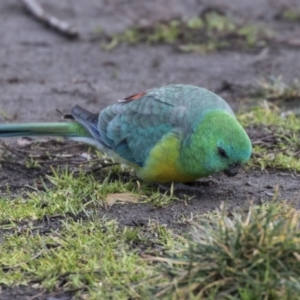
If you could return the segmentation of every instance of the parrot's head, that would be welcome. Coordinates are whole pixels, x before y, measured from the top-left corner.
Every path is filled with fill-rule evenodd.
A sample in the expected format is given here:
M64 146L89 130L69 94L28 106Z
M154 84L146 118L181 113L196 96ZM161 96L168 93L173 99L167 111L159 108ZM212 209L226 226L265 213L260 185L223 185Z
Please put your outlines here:
M184 163L186 171L192 172L200 178L217 172L224 171L225 174L229 176L234 176L238 173L240 166L248 161L251 155L252 149L251 142L247 134L234 116L225 111L219 110L214 110L207 113L198 124L194 127L194 131L186 138L186 142L184 148L186 160Z

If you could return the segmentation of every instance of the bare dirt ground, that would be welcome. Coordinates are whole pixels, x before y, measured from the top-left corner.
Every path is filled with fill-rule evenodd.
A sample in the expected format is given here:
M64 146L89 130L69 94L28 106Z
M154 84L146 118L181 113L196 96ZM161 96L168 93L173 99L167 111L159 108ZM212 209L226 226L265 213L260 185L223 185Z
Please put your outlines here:
M186 83L202 86L217 92L229 102L235 110L239 110L239 94L257 88L257 80L264 76L282 76L285 82L290 82L295 78L300 76L300 23L283 21L277 17L284 8L299 4L296 0L208 1L195 0L181 1L174 0L162 1L119 0L109 1L104 0L74 1L66 0L40 1L48 11L74 25L78 28L81 36L79 40L71 41L46 28L27 14L18 0L1 0L0 5L0 111L6 113L10 118L0 115L0 122L27 122L59 120L57 109L67 114L73 105L78 104L92 111L97 112L121 98L150 88L173 83ZM166 45L149 46L145 45L122 45L109 52L101 49L99 41L93 38L99 27L110 33L120 31L134 24L149 24L160 19L169 19L175 16L189 17L201 12L209 6L217 7L231 16L243 19L250 23L261 24L273 30L276 34L276 42L259 52L225 51L202 55L195 53L180 53ZM200 192L188 194L194 199L187 202L177 202L164 208L154 208L146 204L114 205L106 211L100 211L99 215L117 219L121 224L129 226L139 223L147 222L149 218L179 230L185 230L183 225L177 225L178 218L215 209L224 201L231 207L247 205L247 200L258 202L272 198L276 186L282 199L294 199L296 203L299 198L299 177L289 172L263 171L246 171L231 179L221 175L214 176L212 185L201 185ZM7 183L17 195L25 186L35 184L42 174L11 163L2 163L1 167L0 180L0 192L4 193ZM70 299L69 295L52 295L37 297L38 291L22 288L5 288L0 295L0 299L33 299ZM224 80L232 89L224 90ZM298 46L289 42L298 40Z

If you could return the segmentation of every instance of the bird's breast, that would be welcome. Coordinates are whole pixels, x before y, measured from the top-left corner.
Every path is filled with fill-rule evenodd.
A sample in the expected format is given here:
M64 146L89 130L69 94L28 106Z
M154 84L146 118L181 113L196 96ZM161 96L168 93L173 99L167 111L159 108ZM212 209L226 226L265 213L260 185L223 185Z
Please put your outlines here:
M138 175L145 181L165 183L168 182L188 182L193 181L198 178L194 175L184 172L184 167L180 165L180 159L179 161L180 151L180 140L178 136L174 134L168 134L159 142L152 148L149 154L143 167L138 170Z

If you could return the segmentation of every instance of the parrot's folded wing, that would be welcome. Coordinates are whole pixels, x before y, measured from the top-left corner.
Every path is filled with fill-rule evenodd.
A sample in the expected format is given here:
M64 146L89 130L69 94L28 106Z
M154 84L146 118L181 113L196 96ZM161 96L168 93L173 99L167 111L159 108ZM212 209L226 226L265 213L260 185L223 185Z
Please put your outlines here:
M161 88L153 89L146 92L133 95L113 105L107 107L98 114L94 114L87 111L76 105L72 111L73 117L102 145L126 160L139 166L143 166L151 150L166 136L172 133L179 137L190 134L193 129L193 124L198 124L207 110L214 109L226 110L230 114L234 115L226 102L214 94L204 89L192 86L176 85L172 85Z

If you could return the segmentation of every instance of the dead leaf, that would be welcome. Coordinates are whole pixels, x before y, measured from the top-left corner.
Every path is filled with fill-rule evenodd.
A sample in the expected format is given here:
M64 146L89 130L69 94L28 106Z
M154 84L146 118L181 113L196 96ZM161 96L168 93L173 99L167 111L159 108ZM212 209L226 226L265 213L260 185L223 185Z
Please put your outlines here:
M137 203L140 196L132 193L115 193L113 194L108 194L106 197L106 201L107 205L111 206L116 203Z

